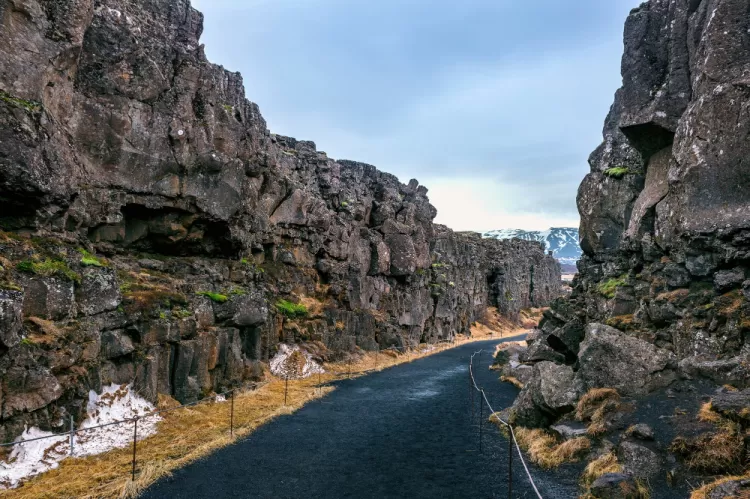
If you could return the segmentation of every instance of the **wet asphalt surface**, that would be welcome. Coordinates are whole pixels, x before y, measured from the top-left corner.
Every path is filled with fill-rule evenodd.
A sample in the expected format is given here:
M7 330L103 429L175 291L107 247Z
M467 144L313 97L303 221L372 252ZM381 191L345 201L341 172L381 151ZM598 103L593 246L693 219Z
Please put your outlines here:
M472 419L469 392L468 363L472 353L480 349L485 351L475 359L474 375L495 410L510 406L518 391L513 386L499 382L497 373L488 369L494 347L501 339L468 344L360 378L336 382L337 389L325 398L311 402L295 413L272 421L244 439L180 470L149 488L141 497L148 498L508 498L508 443L495 426L486 422L488 412L485 406L482 447L479 453L478 405ZM545 499L578 497L577 471L561 469L552 474L530 466L536 485ZM536 498L515 452L513 466L513 498Z

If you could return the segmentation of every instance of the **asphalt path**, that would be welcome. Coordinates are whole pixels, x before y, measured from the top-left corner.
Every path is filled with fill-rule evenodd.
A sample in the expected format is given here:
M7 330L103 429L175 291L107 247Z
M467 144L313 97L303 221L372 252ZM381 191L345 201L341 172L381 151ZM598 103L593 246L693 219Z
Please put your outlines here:
M182 469L152 486L140 497L147 498L457 498L508 498L508 442L493 424L487 423L488 409L483 408L482 452L479 451L479 410L476 396L472 418L468 365L472 353L483 350L474 360L475 381L482 387L495 411L510 406L518 391L511 385L499 382L497 373L488 369L494 347L504 339L470 343L428 357L355 379L337 382L335 391L324 398L309 403L294 414L280 417L260 428L246 438ZM549 499L577 497L576 472L562 469L550 474L530 465L531 473L543 497ZM513 498L537 498L515 452L513 466Z

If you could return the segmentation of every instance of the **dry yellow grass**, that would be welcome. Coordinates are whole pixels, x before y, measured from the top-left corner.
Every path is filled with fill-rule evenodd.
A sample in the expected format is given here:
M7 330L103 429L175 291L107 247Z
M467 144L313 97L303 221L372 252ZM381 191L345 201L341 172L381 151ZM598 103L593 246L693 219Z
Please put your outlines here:
M527 452L531 461L543 468L555 468L565 463L577 462L582 456L588 452L591 446L590 440L584 436L560 442L557 438L543 430L539 429L515 428L514 431L518 442L522 449Z
M721 416L713 410L711 401L710 401L703 404L700 409L697 415L697 420L704 422L717 423L721 420Z
M710 493L717 487L727 482L739 480L746 480L750 479L750 473L743 476L731 476L723 477L711 483L703 485L699 488L693 491L690 496L690 499L708 499ZM750 493L743 491L736 499L750 499Z
M744 449L744 441L741 427L737 423L726 420L722 420L718 425L717 431L694 438L687 438L680 436L674 439L669 450L682 457L688 467L692 470L705 473L718 474L727 473L738 470L742 464Z
M165 413L156 434L137 443L138 459L136 481L130 481L132 447L118 449L96 456L63 460L58 468L33 478L17 489L3 491L2 496L15 499L36 499L70 497L86 499L133 498L158 479L247 435L262 425L281 415L291 414L311 400L324 396L332 391L332 387L317 388L319 382L325 383L349 374L353 377L360 376L373 369L382 369L428 356L455 346L487 338L459 338L455 343L442 345L406 353L366 352L357 361L330 364L326 365L327 373L300 380L289 380L287 405L283 406L284 396L284 381L275 379L255 390L237 394L234 404L234 438L229 435L229 420L230 402L202 404ZM176 402L168 397L160 396L159 408L175 407Z
M523 389L524 385L521 381L514 377L510 376L501 376L500 379L503 382L507 382L512 384L519 389Z
M588 435L597 436L606 432L607 428L606 424L608 416L620 408L620 395L616 390L609 388L596 388L588 391L579 401L576 411L576 418L581 421L590 421L587 429Z
M610 452L611 453L604 454L598 458L590 462L586 467L582 475L581 480L584 485L589 485L604 474L611 473L620 473L623 469L614 453Z

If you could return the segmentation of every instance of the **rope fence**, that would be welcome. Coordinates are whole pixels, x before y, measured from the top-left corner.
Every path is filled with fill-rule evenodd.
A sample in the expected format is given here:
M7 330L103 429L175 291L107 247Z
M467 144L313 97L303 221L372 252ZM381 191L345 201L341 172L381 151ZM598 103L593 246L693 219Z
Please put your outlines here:
M508 466L509 470L508 483L508 497L512 498L512 484L513 474L512 470L513 458L513 447L515 446L519 457L529 481L538 499L543 499L534 481L527 465L511 424L501 418L493 409L488 399L484 390L477 385L473 372L473 367L474 357L481 354L483 350L479 350L471 355L468 372L470 384L469 386L472 420L474 416L474 391L481 395L479 399L479 449L482 453L482 442L483 408L486 403L490 413L490 417L494 416L494 418L509 430L509 441Z
M75 457L75 442L79 435L99 429L120 425L133 424L132 451L133 449L130 470L131 479L135 481L137 471L138 445L138 422L175 411L213 402L229 402L228 429L231 437L234 437L234 399L240 388L234 388L220 393L211 395L202 399L172 407L150 411L134 417L84 428L75 428L74 416L70 416L70 430L67 432L20 440L12 442L0 443L0 449L22 445L38 441L52 439L67 439L70 447L68 456ZM317 387L322 394L323 386L333 381L344 379L351 379L353 373L361 375L380 371L380 353L391 351L405 353L410 361L421 353L426 353L435 349L438 345L449 344L455 344L455 340L442 340L429 346L433 347L428 350L416 351L412 357L412 347L399 347L393 346L382 350L378 348L375 352L375 367L371 369L360 370L355 373L352 370L352 356L348 358L345 372L328 371L325 383L322 377L322 370L318 372L318 380ZM291 378L287 375L279 379L284 381L284 407L287 403L288 382ZM390 366L383 364L386 368Z

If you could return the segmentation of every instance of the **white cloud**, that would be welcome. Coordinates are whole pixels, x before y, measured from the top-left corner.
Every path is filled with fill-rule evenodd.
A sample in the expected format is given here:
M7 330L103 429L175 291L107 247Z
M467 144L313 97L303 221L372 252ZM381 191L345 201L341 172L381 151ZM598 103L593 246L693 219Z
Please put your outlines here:
M428 195L432 204L438 209L437 222L448 226L456 230L471 230L479 232L502 228L519 228L529 230L543 230L553 227L578 227L579 221L577 217L569 216L546 212L543 206L536 212L519 212L510 207L506 208L503 201L510 196L509 189L501 184L489 183L477 178L430 178L425 184L429 189Z

